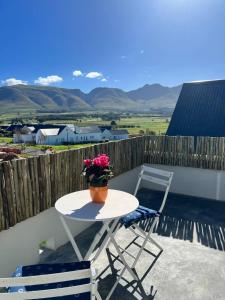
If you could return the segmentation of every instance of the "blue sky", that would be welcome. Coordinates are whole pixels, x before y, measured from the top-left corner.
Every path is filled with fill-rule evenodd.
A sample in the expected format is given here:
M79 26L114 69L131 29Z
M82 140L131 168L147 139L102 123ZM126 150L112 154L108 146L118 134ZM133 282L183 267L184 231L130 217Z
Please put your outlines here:
M225 0L219 0L9 0L0 0L0 85L8 85L19 83L38 84L72 88L79 88L84 91L88 91L98 86L105 86L122 88L126 90L134 89L148 83L159 83L170 86L176 85L188 81L221 78L225 78Z

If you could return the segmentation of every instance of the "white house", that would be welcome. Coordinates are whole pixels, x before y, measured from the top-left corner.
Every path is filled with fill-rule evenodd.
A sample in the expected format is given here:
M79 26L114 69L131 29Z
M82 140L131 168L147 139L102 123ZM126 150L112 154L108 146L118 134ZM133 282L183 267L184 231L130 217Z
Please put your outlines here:
M43 125L38 124L31 126L25 126L19 130L14 135L14 143L35 143L41 145L54 145L69 144L88 143L99 142L109 140L119 140L128 138L128 134L127 130L111 130L109 126L109 128L105 128L97 126L81 127L75 126L70 124L68 125L57 125L47 124Z
M111 130L105 129L102 134L102 139L105 140L120 140L127 139L129 138L128 133L128 131L126 130Z
M98 126L92 126L88 127L82 127L76 128L76 133L77 137L76 138L80 143L85 142L98 142L102 141L102 132Z
M17 131L13 134L13 143L35 143L36 141L36 133L34 133L35 129L35 127L33 126L24 126L24 127Z
M58 128L53 128L49 129L39 129L36 135L36 144L47 145L55 145L59 144L59 141L57 139L58 134L60 129Z
M102 133L98 126L84 127L83 127L61 126L59 128L43 129L39 129L36 135L36 144L51 145L70 144L83 143L94 142L98 142L102 141Z

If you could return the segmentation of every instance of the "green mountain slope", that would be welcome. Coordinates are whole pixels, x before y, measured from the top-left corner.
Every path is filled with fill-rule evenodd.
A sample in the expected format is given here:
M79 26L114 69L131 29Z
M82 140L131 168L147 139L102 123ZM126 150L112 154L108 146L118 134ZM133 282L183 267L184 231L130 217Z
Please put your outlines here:
M0 87L0 112L25 111L72 111L93 110L138 111L161 110L173 110L177 101L181 87L182 86L173 87L171 88L162 86L159 84L155 84L151 85L146 85L139 89L127 92L116 88L96 88L87 94L78 89L71 89L51 87L21 85Z

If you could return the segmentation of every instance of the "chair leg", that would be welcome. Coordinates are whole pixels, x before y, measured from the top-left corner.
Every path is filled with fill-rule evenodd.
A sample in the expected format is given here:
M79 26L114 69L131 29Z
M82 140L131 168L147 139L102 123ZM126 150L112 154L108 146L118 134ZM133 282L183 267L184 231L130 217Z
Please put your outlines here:
M121 272L115 283L109 293L105 300L109 300L111 297L118 284L122 277L126 269L126 267L125 265Z
M163 248L151 237L149 237L149 241L155 245L160 251L163 251Z
M140 257L141 254L144 249L146 244L149 240L149 238L157 221L157 219L155 219L148 233L147 234L141 247L131 268L134 268L136 266L137 262Z
M112 244L113 244L123 264L126 268L130 274L134 279L134 280L138 280L137 276L136 275L133 271L132 268L130 268L125 259L124 258L124 257L119 247L114 238L115 237L111 237Z
M160 251L163 251L163 249L160 244L158 244L150 235L148 239L149 241L149 242L153 243ZM139 237L146 238L147 234L146 233L141 227L136 224L135 223L135 228L140 231L143 236L144 234L144 237L139 235ZM158 219L156 219L156 223L152 225L150 229L151 233L153 230L155 225L158 221ZM138 235L134 230L130 228L131 231L133 232L137 235Z
M97 300L102 300L102 299L97 289L96 291L96 295L95 296Z

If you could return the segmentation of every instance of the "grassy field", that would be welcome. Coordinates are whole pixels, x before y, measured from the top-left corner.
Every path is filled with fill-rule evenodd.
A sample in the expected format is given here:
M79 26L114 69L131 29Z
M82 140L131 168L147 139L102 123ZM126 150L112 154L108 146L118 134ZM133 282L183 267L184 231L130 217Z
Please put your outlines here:
M49 146L56 152L58 152L66 150L77 149L87 147L94 145L93 143L88 143L90 144L81 144L69 145L65 145ZM33 146L27 146L28 149L33 150L43 150L45 146L41 145L35 145Z
M126 128L130 134L138 134L142 130L146 132L146 129L153 131L157 134L165 134L169 124L170 117L163 117L147 115L143 116L143 115L134 114L128 117L122 115L119 121L115 122L120 126L128 126L124 128ZM56 118L54 120L54 113L48 121L48 113L42 115L47 117L45 123L58 124L68 124L66 123L74 124L78 126L104 125L109 125L111 121L106 121L102 120L102 114L99 114L99 117L91 117L87 116L79 117L74 113L71 120L71 115L65 113L61 113L60 116L63 119L57 119L57 114L55 114ZM19 116L15 114L5 114L0 115L0 121L4 123L9 123L12 118L20 117L27 123L31 122L35 122L36 117L34 113L30 114L22 114L22 112ZM134 126L132 128L129 126Z
M0 144L3 143L12 143L12 138L8 137L0 137Z
M121 126L126 126L118 129L127 129L130 134L139 134L140 130L142 130L146 133L146 129L150 131L154 131L156 135L157 134L165 134L169 124L170 118L160 117L133 116L131 117L122 117L119 121L117 120L116 122L119 128ZM103 125L110 125L110 122L104 121L100 118L82 118L75 122L66 120L52 120L51 123L55 124L59 124L72 123L78 126L82 126ZM129 126L135 126L131 128Z
M118 129L127 129L130 134L134 135L136 134L154 132L156 135L165 134L169 124L170 118L154 116L148 116L135 115L127 117L121 115L120 120L116 120L117 126L118 124ZM111 121L105 121L100 117L83 117L78 119L74 117L74 120L67 120L65 114L65 121L63 116L63 120L57 120L52 119L44 123L59 124L68 124L66 123L74 124L78 126L106 125L110 125ZM44 151L46 147L41 145L30 146L26 145L26 146L20 144L16 145L10 144L24 151L29 157L29 152L31 153L35 151ZM69 149L76 149L80 148L87 147L94 144L76 144L74 145L68 145L70 146L65 145L53 146L52 147L55 152L58 152ZM0 143L12 143L12 138L0 137ZM0 120L4 122L7 116L3 116Z

